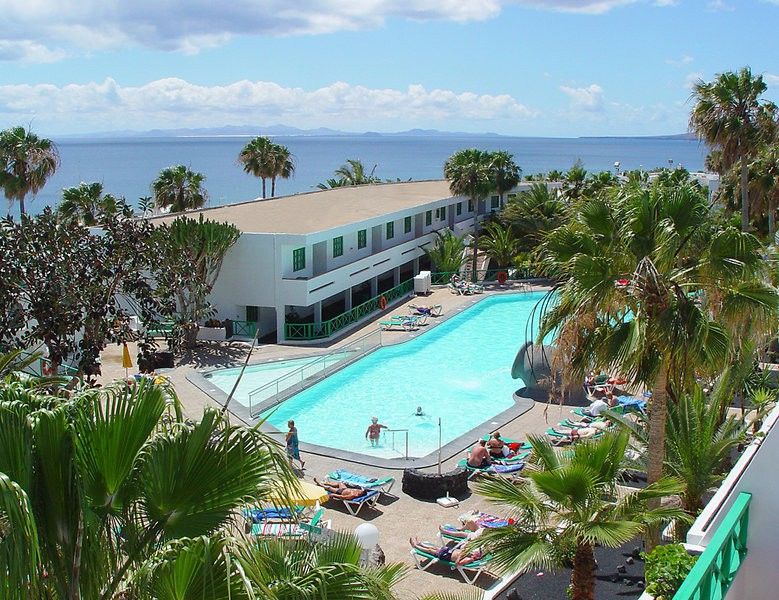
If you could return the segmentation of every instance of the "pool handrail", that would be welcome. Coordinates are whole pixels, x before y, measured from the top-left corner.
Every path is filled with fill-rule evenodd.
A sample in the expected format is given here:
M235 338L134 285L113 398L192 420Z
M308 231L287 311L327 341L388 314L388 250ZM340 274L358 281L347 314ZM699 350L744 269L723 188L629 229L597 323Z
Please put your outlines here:
M395 450L395 433L405 432L405 458L408 459L409 432L409 429L385 429L384 433L392 433L392 449Z
M381 346L381 331L377 329L371 331L344 345L333 349L315 358L294 370L249 392L248 397L250 414L254 419L261 413L277 405L290 396L307 387L302 385L306 380L310 380L309 386L321 379ZM265 391L275 388L275 393L269 398L260 402L255 409L253 403L253 398ZM303 378L303 373L318 363L323 363L322 369L310 376ZM278 388L282 380L296 380L285 388ZM326 362L335 355L344 355L328 367ZM377 337L377 343L369 346L364 343L369 337Z

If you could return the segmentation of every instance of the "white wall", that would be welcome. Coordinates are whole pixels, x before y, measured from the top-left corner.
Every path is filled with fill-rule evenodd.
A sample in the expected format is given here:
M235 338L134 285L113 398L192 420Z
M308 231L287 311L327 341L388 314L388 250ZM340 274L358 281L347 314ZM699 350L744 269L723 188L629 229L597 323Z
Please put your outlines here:
M763 430L766 434L763 440L747 448L715 495L693 525L687 537L688 543L703 546L708 544L735 500L742 491L751 493L752 497L749 512L749 523L747 543L748 553L727 596L728 600L750 600L779 598L776 580L776 571L779 566L779 484L777 469L779 462L779 407L776 407L764 422Z

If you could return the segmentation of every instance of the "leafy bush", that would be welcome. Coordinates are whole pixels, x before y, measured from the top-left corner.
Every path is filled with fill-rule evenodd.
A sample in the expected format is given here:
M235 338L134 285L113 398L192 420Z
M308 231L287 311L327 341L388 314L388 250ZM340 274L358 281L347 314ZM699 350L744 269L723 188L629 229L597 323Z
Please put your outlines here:
M223 326L223 322L219 320L214 318L211 318L205 321L205 327L212 328L218 328Z
M645 561L645 575L647 583L646 590L658 600L670 600L677 591L689 573L696 561L697 557L689 555L681 544L671 544L655 547L650 553L641 555Z

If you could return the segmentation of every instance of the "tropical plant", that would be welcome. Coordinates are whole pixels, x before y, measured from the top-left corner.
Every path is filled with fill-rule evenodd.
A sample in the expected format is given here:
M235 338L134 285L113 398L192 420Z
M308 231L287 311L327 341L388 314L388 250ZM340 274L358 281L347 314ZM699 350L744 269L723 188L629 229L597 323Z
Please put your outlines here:
M511 228L515 236L519 241L519 249L528 250L536 247L550 231L560 225L565 215L565 205L560 199L556 191L550 191L545 183L534 183L529 190L520 191L515 197L509 199L504 209L499 216L500 221L506 226Z
M25 198L30 194L34 195L43 188L47 181L59 167L60 161L56 145L49 139L41 138L28 129L18 125L0 132L0 185L9 204L18 200L21 215L25 215Z
M762 424L763 420L776 404L777 400L777 394L776 390L764 388L758 388L751 393L750 402L754 411L752 422L752 432L756 435Z
M275 145L270 138L259 136L248 142L241 151L238 157L238 163L246 173L260 178L262 182L262 199L266 198L266 180L272 177L273 170L272 165L274 161L273 156Z
M479 201L490 192L493 186L493 174L491 164L491 154L477 149L466 149L458 151L448 158L444 165L444 176L449 182L450 192L455 195L464 196L471 200L478 216ZM477 265L479 242L479 228L477 220L474 221L473 242L471 250L472 260L472 277L476 282L477 274Z
M500 204L503 205L503 197L505 193L513 189L521 180L521 170L514 160L513 155L505 151L495 151L490 154L490 160L493 183L493 187L500 197Z
M571 202L580 199L585 191L587 180L587 172L579 158L564 175L562 193L564 198Z
M690 555L680 543L655 547L651 552L643 554L645 565L645 576L647 583L647 592L658 600L671 600L686 578L697 560L697 557Z
M139 198L139 202L138 207L141 213L141 216L144 217L150 216L155 211L155 206L154 199L150 196L144 196Z
M566 385L578 385L586 373L596 367L604 367L627 378L631 384L652 390L649 412L648 478L651 484L662 476L665 450L666 403L669 396L675 400L693 387L695 375L721 371L741 342L775 329L779 298L775 289L763 281L766 270L759 241L749 234L723 227L710 213L705 194L693 186L675 188L656 186L646 189L629 185L618 193L583 201L569 222L549 234L541 249L545 273L561 282L557 290L559 302L544 316L538 339L553 334L557 348L554 365L562 371Z
M484 230L481 244L484 251L489 257L497 263L497 268L502 269L512 265L519 251L519 241L510 228L502 226L499 222L492 222L487 224Z
M194 344L199 322L211 316L214 312L207 299L219 274L226 253L238 240L241 232L233 225L204 219L202 213L197 220L181 216L169 224L158 227L155 232L161 263L167 267L157 274L158 290L176 299L178 328L177 340L189 348Z
M63 189L62 200L57 210L60 217L66 220L74 220L81 225L92 226L100 224L108 217L117 214L121 201L109 194L103 194L103 185L98 182L86 183L82 182L78 186Z
M492 555L491 564L501 571L521 570L530 566L546 569L558 568L561 544L572 542L576 547L571 580L573 600L594 600L596 562L592 551L597 544L615 548L641 535L648 526L684 516L680 509L664 506L649 508L648 503L678 493L681 487L674 479L664 478L642 489L619 494L616 489L629 436L627 432L606 435L598 440L584 440L565 452L560 452L545 439L535 436L529 437L533 450L531 460L534 468L528 472L526 482L517 483L497 478L492 478L476 486L476 491L501 507L517 524L513 526L486 531L471 544L482 547Z
M464 252L465 246L462 238L457 237L449 228L443 230L435 231L436 237L432 248L425 248L425 252L430 259L433 269L437 272L459 272L465 261Z
M777 106L760 98L767 88L762 75L754 76L748 67L744 67L738 73L728 72L720 74L711 82L698 81L693 87L693 97L695 104L690 116L690 129L714 148L720 151L722 169L728 170L737 163L740 173L741 207L741 223L743 232L750 227L749 214L748 164L761 145L772 137L776 129Z
M753 198L751 210L758 213L767 215L769 239L773 239L776 232L776 212L779 201L779 143L761 148L756 157L749 166L749 183L750 197Z
M272 162L270 173L271 183L271 197L275 197L276 185L277 178L288 179L293 175L295 167L291 153L287 147L279 144L274 144L272 150L271 158Z
M133 574L154 559L156 549L175 540L211 535L232 525L236 509L246 502L293 490L297 482L277 444L256 429L233 428L220 419L215 410L207 409L199 423L184 422L172 388L143 381L138 384L119 383L99 391L88 390L41 409L19 400L0 383L0 518L6 525L0 540L0 595L10 600L34 597L110 599L130 582Z
M178 165L163 169L151 185L155 206L161 209L168 207L172 213L200 208L205 205L209 195L203 187L205 176L183 165Z

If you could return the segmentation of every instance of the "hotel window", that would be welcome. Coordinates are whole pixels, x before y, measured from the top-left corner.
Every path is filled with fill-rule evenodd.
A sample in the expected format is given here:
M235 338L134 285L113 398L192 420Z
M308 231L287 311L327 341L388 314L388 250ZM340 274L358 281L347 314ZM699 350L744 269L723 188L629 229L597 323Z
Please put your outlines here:
M333 238L333 258L339 257L343 255L343 236L338 236L340 237Z
M357 235L357 245L358 249L366 248L367 242L367 230L363 229L364 230L358 230Z
M432 211L430 210L425 212L425 222L426 226L430 226L432 223Z
M500 197L498 196L492 196L491 199L491 210L495 210L499 208L500 201Z
M404 233L407 234L411 232L412 226L412 217L409 216L404 218Z
M473 212L474 210L474 204L472 199L469 199L468 202L468 212Z
M446 219L446 207L441 207L440 210L440 220L443 221Z
M301 248L293 250L293 271L299 271L305 269L306 264L305 255L305 248Z
M391 221L386 224L386 239L389 240L393 238L394 236L394 222Z
M462 202L458 202L456 206L456 215L459 216L462 214Z

